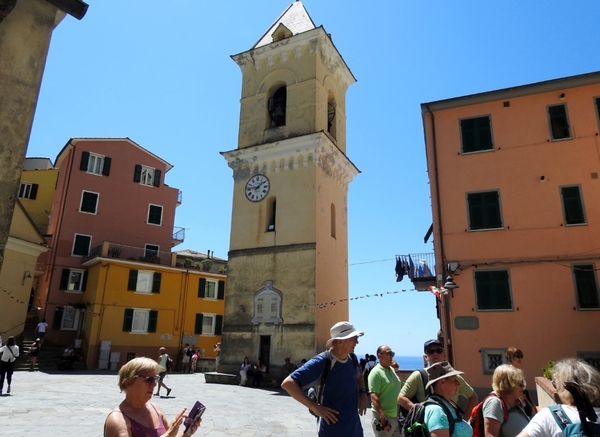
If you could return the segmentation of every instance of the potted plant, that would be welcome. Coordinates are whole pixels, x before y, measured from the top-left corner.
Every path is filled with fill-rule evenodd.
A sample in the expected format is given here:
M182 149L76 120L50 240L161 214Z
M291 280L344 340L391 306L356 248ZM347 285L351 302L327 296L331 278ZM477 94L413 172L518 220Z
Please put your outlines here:
M219 273L222 274L226 274L227 272L227 266L225 265L223 265L219 267Z
M188 258L187 257L184 261L184 268L191 268L192 264L192 259Z
M203 271L209 271L212 266L214 262L213 260L207 258L201 261L200 264Z
M109 257L116 258L120 258L121 254L122 254L123 250L120 246L113 246L109 248L108 253Z

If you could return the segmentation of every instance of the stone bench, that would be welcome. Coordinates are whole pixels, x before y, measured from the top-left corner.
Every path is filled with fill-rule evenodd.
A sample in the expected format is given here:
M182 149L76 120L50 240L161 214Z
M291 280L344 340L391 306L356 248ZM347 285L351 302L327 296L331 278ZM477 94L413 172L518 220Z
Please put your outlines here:
M229 374L216 372L204 372L205 382L208 383L227 384L234 385L239 384L239 376L233 374Z

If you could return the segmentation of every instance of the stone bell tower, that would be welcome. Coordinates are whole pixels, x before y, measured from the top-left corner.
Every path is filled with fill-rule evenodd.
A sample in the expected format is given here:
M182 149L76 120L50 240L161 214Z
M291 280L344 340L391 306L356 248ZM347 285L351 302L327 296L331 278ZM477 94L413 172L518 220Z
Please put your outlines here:
M220 371L236 371L245 355L255 362L259 357L266 362L271 376L278 376L288 354L296 364L324 349L332 324L348 319L347 218L347 186L359 171L346 156L346 89L356 81L323 26L316 27L301 2L296 1L283 13L251 49L232 57L242 70L242 89L238 148L222 153L233 171L234 185L228 273L228 289L226 298ZM337 302L322 309L313 305L321 302Z

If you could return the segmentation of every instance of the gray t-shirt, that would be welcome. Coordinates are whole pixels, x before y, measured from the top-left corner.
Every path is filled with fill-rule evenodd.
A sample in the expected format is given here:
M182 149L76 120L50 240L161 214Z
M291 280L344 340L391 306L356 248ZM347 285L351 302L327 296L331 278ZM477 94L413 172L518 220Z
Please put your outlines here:
M504 415L502 407L502 403L500 399L494 396L489 396L484 402L482 409L483 417L497 420L501 425L499 437L516 437L525 427L529 421L523 413L517 408L510 409L508 415L508 420L504 423Z

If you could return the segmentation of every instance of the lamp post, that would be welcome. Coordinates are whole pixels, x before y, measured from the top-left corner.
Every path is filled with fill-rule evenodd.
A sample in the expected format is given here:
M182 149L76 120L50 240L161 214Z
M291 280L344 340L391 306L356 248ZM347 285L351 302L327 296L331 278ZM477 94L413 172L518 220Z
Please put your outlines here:
M445 318L446 332L446 347L448 354L448 359L454 366L453 353L453 348L451 330L450 302L451 301L447 293L443 295L444 302L443 300ZM445 282L444 287L445 289L450 290L451 295L453 298L453 290L459 288L459 287L453 280L452 276L448 275Z

